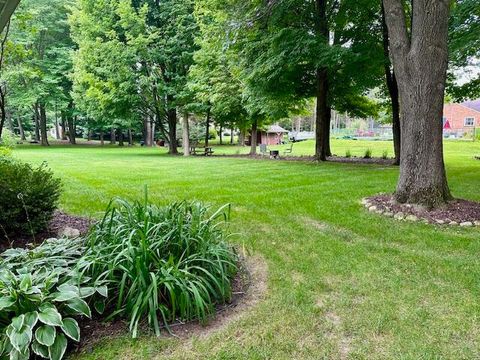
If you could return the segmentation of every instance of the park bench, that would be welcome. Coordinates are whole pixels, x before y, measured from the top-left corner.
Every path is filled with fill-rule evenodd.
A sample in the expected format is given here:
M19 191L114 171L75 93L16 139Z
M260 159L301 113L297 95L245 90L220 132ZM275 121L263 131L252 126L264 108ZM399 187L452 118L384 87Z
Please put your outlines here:
M193 155L198 155L209 156L213 155L214 151L211 147L203 147L191 146L190 149L190 154Z

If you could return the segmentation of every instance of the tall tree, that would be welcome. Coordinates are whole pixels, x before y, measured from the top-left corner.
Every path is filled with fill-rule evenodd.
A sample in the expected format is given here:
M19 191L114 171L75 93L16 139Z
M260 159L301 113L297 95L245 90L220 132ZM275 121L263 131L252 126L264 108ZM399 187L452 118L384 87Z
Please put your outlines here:
M451 198L447 182L443 157L442 118L448 59L448 25L450 9L450 0L417 0L413 2L411 22L407 19L403 1L399 0L383 0L390 39L394 70L397 77L400 98L401 128L401 152L400 175L395 196L396 200L402 203L420 204L429 207L441 206Z

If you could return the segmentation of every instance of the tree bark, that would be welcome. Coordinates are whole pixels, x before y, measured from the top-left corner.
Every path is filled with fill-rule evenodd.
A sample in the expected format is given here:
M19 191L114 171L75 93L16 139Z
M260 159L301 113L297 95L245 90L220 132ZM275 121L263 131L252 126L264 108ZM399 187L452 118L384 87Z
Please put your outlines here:
M221 125L220 124L219 131L219 144L222 145L223 145L223 133L222 135L223 129Z
M39 103L40 121L41 142L42 147L43 146L49 146L47 130L47 122L45 104L43 103Z
M183 135L182 139L183 151L184 156L190 156L190 151L189 132L189 115L186 111L183 117Z
M26 141L25 133L24 130L21 118L19 115L17 118L17 123L19 128L20 136L20 137L22 141Z
M233 145L234 143L234 130L232 127L230 134L231 134L230 139L230 144Z
M395 165L400 165L401 149L401 134L400 113L399 94L397 82L395 74L391 69L390 56L390 43L387 25L385 19L385 10L382 2L382 18L383 40L383 47L385 60L384 64L385 70L386 82L389 94L391 100L392 122L393 137L395 160Z
M101 146L104 146L104 132L102 131L101 130L99 136L100 138Z
M329 138L330 136L330 118L331 120L330 108L328 104L329 88L327 68L321 67L316 70L316 83L317 87L316 92L316 130L315 134L316 138L315 157L317 160L326 161L327 157L331 155ZM316 36L319 37L322 42L328 44L329 38L329 34L327 14L327 5L326 0L316 0Z
M451 197L447 182L443 156L442 121L447 66L448 62L448 23L450 8L450 0L414 0L411 32L407 29L405 13L402 0L383 0L392 53L394 71L398 81L401 121L401 144L400 175L395 195L397 202L417 204L432 208L440 206L448 201Z
M245 131L246 133L245 129L241 129L239 132L238 143L238 145L243 147L244 145L245 147L245 140L246 136Z
M252 124L251 135L251 146L250 155L256 155L257 153L257 143L258 123L257 119L255 119Z

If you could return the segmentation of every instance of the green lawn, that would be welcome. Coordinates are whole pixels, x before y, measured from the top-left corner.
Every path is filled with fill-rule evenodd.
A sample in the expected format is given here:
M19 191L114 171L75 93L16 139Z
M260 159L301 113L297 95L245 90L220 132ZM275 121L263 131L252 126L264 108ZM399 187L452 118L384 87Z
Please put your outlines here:
M233 205L232 230L237 234L231 239L264 259L268 266L268 291L265 299L238 319L210 335L186 339L145 337L137 340L126 338L106 339L93 352L75 357L79 359L310 359L330 358L401 359L480 359L480 229L445 228L413 223L402 223L368 213L359 204L360 198L381 192L393 192L399 169L383 166L239 159L235 158L169 157L160 149L132 148L59 147L45 148L26 146L15 150L16 157L36 163L46 161L64 181L63 209L77 214L97 216L112 196L119 195L129 198L140 198L147 183L152 202L163 203L181 199L198 199L217 205L229 202ZM451 188L455 196L480 201L480 161L472 159L474 154L480 155L480 143L446 142L447 169ZM361 155L369 147L377 157L386 149L393 153L391 143L335 140L332 146L334 152L343 156L348 148L355 155ZM313 152L313 142L294 144L294 155L307 155ZM237 147L218 148L218 153L236 153Z

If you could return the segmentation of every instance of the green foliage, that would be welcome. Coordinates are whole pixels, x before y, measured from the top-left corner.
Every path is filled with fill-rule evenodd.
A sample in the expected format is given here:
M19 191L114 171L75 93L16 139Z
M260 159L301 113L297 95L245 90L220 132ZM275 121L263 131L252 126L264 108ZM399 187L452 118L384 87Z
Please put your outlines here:
M52 172L43 164L37 167L33 167L32 165L4 157L0 157L0 187L2 190L0 193L0 230L3 236L7 236L16 233L35 233L45 228L53 213L57 206L60 194L61 187L60 180L54 177Z
M350 149L347 149L346 152L346 156L345 154L346 158L351 158L352 156Z
M182 202L162 207L136 202L132 203L119 199L110 203L103 219L92 230L88 238L90 247L87 254L88 275L100 281L105 281L108 285L110 295L108 301L107 308L113 307L112 317L121 316L129 318L132 335L137 337L139 324L145 317L158 336L160 331L159 316L165 324L179 318L186 320L195 319L205 320L214 310L214 304L226 301L231 296L231 279L236 270L236 256L234 251L225 241L225 234L221 228L222 222L228 219L228 208L224 207L212 214L203 204Z
M83 239L50 239L33 250L11 249L2 254L2 261L0 267L0 358L21 359L29 359L35 355L53 360L62 359L67 348L67 342L71 340L78 342L80 338L80 329L76 320L70 316L91 316L90 308L86 301L95 297L100 298L107 294L104 286L91 286L91 280L81 275L76 268L85 249Z
M384 150L382 154L382 159L388 159L388 154L389 154L388 150Z

